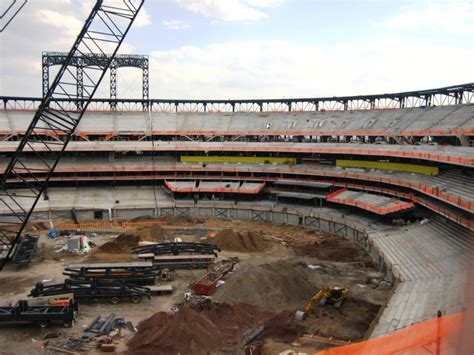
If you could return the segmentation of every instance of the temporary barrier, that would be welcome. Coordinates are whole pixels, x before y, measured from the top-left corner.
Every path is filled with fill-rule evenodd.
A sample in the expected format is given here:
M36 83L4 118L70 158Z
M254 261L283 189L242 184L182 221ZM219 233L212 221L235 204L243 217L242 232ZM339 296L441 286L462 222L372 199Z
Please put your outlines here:
M436 318L418 323L387 335L348 345L327 349L316 353L316 355L389 355L402 354L406 355L425 354L432 354L455 355L462 353L460 341L460 334L464 316L463 312Z

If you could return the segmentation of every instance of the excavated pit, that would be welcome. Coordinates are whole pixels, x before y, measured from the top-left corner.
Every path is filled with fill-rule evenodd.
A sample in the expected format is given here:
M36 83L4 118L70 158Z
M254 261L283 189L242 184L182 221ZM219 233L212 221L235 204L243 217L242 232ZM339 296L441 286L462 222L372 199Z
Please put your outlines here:
M237 221L232 222L226 221L225 228L210 233L207 239L201 241L218 245L226 256L238 255L242 261L211 298L217 304L211 309L200 310L187 307L182 308L175 314L160 312L140 323L138 333L128 342L128 353L133 354L151 354L157 351L166 354L187 353L206 354L237 353L243 349L243 340L248 333L260 326L264 326L263 331L249 343L253 354L272 354L286 350L299 340L303 334L312 334L347 341L362 340L386 299L389 287L379 287L383 276L373 266L371 259L362 250L343 238L286 226L275 229L275 225ZM352 292L350 297L339 310L331 305L317 307L305 321L298 321L293 318L296 310L304 310L308 302L315 293L328 286L345 286ZM311 351L332 346L326 343L301 344L300 350ZM204 226L214 226L213 221L205 221ZM372 283L373 278L379 282Z

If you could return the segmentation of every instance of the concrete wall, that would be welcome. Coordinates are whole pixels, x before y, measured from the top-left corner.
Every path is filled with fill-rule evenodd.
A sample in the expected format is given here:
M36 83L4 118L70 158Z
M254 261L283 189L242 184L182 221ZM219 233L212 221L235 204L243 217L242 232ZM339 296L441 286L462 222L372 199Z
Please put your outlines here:
M360 224L345 218L336 217L322 213L316 213L311 209L300 207L273 207L269 205L238 205L230 203L206 203L179 202L172 204L163 205L153 208L119 208L111 210L113 219L129 219L144 216L164 217L168 215L175 217L211 218L241 220L247 220L294 225L298 225L308 229L328 233L342 237L365 249L374 261L375 265L386 274L388 281L394 282L395 278L390 266L373 246L369 237L367 226ZM34 213L34 219L71 219L70 211L50 211ZM80 210L75 212L79 221L89 221L94 220L94 210ZM102 220L109 220L109 212L103 209Z

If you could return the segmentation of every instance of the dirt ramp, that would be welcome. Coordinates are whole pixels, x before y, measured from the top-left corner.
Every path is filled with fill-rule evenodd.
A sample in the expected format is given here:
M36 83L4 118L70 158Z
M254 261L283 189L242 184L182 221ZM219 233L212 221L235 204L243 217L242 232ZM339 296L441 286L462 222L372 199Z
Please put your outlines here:
M256 305L265 309L272 310L298 309L307 303L314 294L319 289L308 280L308 270L302 263L293 263L283 260L275 262L241 268L237 269L236 273L226 281L225 287L219 290L214 297L219 302L242 302Z
M260 233L252 232L253 231L245 232L237 232L230 229L224 229L218 233L215 237L209 238L204 242L218 245L222 250L241 252L245 252L249 253L256 252L262 252L266 250L271 246L269 242L265 241Z

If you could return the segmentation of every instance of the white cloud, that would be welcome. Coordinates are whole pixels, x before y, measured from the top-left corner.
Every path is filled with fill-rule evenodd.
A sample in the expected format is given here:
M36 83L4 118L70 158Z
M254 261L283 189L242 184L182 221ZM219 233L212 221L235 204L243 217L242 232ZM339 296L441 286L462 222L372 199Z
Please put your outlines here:
M259 7L275 7L280 5L285 1L283 0L246 0L246 4L247 3L252 6Z
M201 14L201 15L224 21L254 21L262 19L266 17L266 14L258 10L239 0L176 0L179 5L184 8L195 13Z
M166 20L162 22L165 27L165 28L173 30L181 30L185 29L190 28L190 25L187 23L183 21L179 20Z
M91 9L92 2L86 11L83 1L53 0L43 0L39 1L30 1L1 35L0 52L0 95L27 96L39 96L41 92L41 55L43 51L55 51L64 52L69 51ZM107 75L96 96L109 97ZM135 47L127 42L122 44L120 53L135 53ZM58 67L52 67L50 73L51 81L56 74ZM118 89L123 91L125 86Z
M434 31L441 32L455 33L473 35L474 33L474 2L467 2L445 1L443 2L433 2L425 3L425 7L415 6L410 6L403 8L399 14L381 23L381 25L389 28L400 29L418 29L427 28Z
M213 44L203 47L188 46L168 51L154 51L151 56L151 96L163 98L266 98L326 96L380 93L433 88L473 81L474 75L471 64L474 60L473 49L465 49L454 46L439 46L420 43L415 40L411 42L386 37L384 40L345 44L340 44L324 47L297 44L284 41L247 41Z
M138 27L139 28L153 24L152 23L151 17L148 13L144 7L142 7L135 20L133 24L134 27Z
M58 28L64 31L69 35L77 35L82 28L84 23L72 15L64 14L66 13L47 9L42 9L37 12L37 17L39 21L47 25Z

